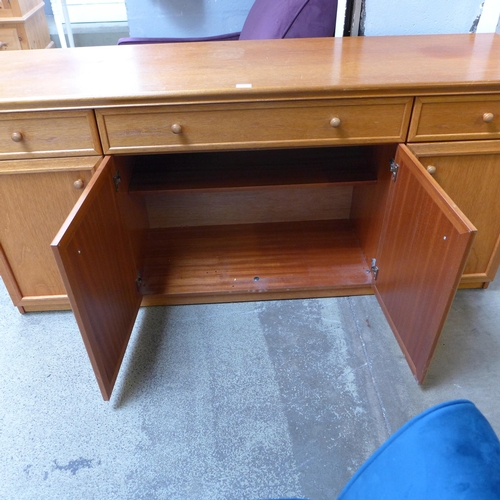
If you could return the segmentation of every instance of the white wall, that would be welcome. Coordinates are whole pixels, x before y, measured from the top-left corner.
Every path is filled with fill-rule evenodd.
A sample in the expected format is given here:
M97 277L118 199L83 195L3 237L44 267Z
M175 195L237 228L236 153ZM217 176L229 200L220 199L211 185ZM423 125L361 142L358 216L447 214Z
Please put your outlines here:
M481 6L485 0L365 0L364 35L368 36L387 35L437 34L469 33L481 12Z
M485 0L483 6L481 17L477 29L477 33L493 33L497 29L500 18L500 0Z
M216 35L240 31L254 0L126 0L130 34L133 37L196 37Z
M237 31L240 31L254 0L126 0L130 32L130 36L169 37L193 37L215 35ZM361 23L363 32L366 36L453 33L468 33L475 25L482 11L483 2L500 2L500 0L356 0L364 3L364 17ZM339 15L339 23L343 19L343 15ZM496 31L500 33L500 26Z

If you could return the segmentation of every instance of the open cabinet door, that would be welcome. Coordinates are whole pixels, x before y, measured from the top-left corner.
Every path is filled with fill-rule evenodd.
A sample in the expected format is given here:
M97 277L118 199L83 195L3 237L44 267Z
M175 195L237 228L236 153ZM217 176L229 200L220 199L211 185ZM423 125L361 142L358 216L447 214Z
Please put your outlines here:
M476 229L405 146L399 146L395 161L399 167L391 180L386 217L382 229L373 283L376 296L418 382L423 382L439 337L456 292L475 233Z
M89 356L104 399L109 401L141 301L139 273L141 269L140 239L144 237L143 232L144 209L139 199L135 201L128 196L127 187L130 172L126 164L120 165L114 158L105 157L61 229L52 243L52 248Z

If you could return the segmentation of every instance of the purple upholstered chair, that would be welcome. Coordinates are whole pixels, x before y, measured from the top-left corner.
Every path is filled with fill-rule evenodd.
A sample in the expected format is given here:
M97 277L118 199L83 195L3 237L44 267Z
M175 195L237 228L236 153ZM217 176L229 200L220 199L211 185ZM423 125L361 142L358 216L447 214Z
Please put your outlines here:
M338 0L256 0L249 12L241 31L227 34L200 38L123 38L118 41L118 45L135 44L170 43L201 41L236 40L271 39L290 38L332 37L334 33Z

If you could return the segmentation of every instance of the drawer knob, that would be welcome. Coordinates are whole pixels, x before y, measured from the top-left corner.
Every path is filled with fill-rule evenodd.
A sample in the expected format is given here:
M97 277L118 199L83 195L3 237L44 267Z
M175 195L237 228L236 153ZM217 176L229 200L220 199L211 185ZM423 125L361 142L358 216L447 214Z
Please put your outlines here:
M429 165L428 167L427 165L427 170L430 175L434 175L436 171L437 170L435 166L431 165Z
M12 141L20 143L23 139L23 135L19 132L13 132L11 136Z
M340 127L341 123L341 122L340 118L336 117L335 117L331 119L330 124L333 128L337 128Z
M180 124L176 123L175 123L171 126L171 130L174 134L178 134L182 133L182 126Z
M494 114L489 112L483 114L483 120L485 123L489 123L493 121L494 117Z
M74 181L73 185L75 189L79 190L83 189L84 185L84 183L83 179L80 178L75 181Z

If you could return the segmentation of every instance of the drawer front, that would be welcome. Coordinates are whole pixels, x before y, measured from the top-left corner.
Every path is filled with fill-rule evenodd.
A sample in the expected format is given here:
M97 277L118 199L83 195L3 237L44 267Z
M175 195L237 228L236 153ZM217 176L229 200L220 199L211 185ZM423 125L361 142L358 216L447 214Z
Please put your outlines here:
M399 142L406 139L412 99L408 98L385 98L320 101L306 101L291 103L247 103L216 105L166 106L106 109L96 113L105 153L156 152L172 150L201 150L234 149L244 147L256 147L309 146L334 144Z
M101 148L93 111L83 110L81 111L44 112L19 112L0 114L0 158L13 159L45 157L56 157L101 154Z
M417 98L410 128L409 141L418 142L477 139L500 139L500 95L492 95L490 96L465 96L443 97L429 97Z
M21 50L21 46L18 34L16 28L0 28L0 50Z

